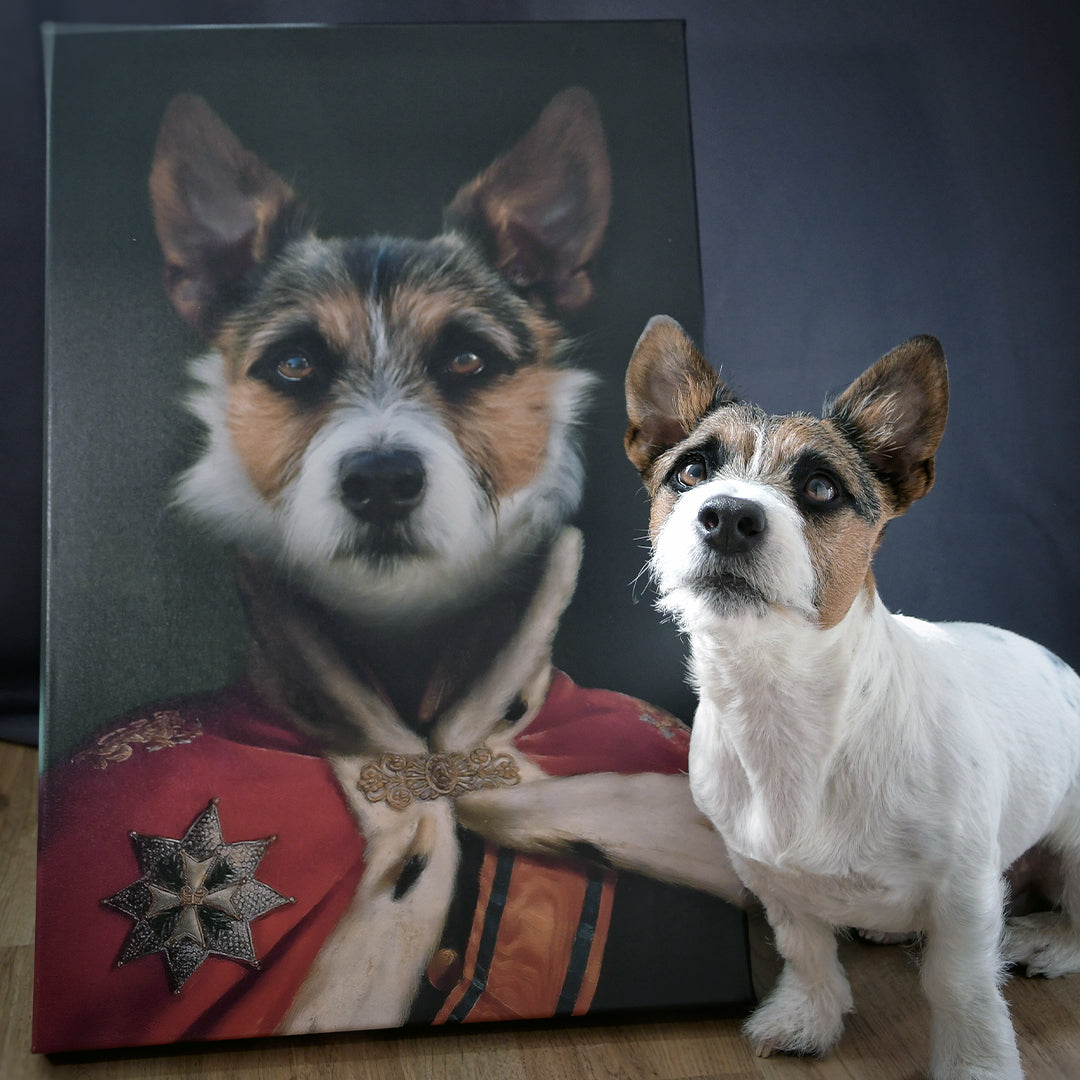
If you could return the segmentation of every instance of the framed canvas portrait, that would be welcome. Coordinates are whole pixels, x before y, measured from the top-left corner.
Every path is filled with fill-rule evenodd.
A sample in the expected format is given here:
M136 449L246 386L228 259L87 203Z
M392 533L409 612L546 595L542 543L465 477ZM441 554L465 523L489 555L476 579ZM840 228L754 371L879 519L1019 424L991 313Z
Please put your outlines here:
M679 640L636 600L645 500L623 454L623 372L639 331L653 312L668 311L700 337L702 306L682 26L673 22L332 28L53 29L47 34L50 110L46 619L35 1020L38 1051L711 1004L741 1011L752 999L740 891L718 839L693 807L685 777L689 710Z

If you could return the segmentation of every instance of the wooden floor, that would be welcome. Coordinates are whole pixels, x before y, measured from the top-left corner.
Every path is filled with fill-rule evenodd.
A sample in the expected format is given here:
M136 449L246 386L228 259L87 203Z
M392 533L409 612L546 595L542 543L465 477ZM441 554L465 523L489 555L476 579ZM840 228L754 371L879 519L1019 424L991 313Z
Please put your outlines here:
M915 963L903 949L844 942L842 952L857 1003L839 1047L826 1062L752 1056L740 1034L738 1020L709 1016L636 1018L632 1021L525 1024L270 1040L76 1056L35 1057L29 1053L33 938L36 754L32 749L0 742L0 1046L0 1076L5 1080L46 1077L62 1080L161 1080L197 1077L201 1080L618 1080L724 1079L729 1080L909 1080L921 1076L927 1060L927 1010L918 992ZM1056 981L1013 979L1007 989L1029 1080L1076 1080L1080 1075L1080 975ZM766 954L762 967L766 978L770 959Z

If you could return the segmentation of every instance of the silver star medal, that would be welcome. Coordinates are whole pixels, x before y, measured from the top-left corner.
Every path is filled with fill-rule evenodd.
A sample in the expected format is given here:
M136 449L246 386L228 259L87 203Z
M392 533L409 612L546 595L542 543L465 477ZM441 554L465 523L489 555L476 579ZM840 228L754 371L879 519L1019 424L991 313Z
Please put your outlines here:
M129 834L143 878L100 902L135 919L117 962L117 967L155 952L164 953L171 991L176 994L209 955L218 956L259 967L249 926L253 920L295 899L280 894L253 876L273 837L234 843L224 843L215 799L195 819L181 840L136 833Z

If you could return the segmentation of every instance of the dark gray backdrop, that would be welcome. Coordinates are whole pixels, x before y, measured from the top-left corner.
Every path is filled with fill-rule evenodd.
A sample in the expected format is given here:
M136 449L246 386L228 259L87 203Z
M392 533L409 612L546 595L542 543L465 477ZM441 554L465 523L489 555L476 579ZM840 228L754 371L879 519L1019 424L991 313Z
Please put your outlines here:
M951 358L953 405L934 492L891 530L876 567L882 592L892 607L931 618L970 618L996 622L1040 639L1075 665L1080 664L1080 567L1075 553L1079 504L1072 486L1080 392L1075 343L1079 334L1077 31L1067 7L1047 0L1026 4L836 4L552 1L547 3L236 3L229 15L255 21L432 18L685 17L704 281L706 350L746 394L772 409L813 408L889 347L916 332L937 333ZM69 0L4 8L6 51L16 50L3 76L12 101L4 117L16 155L7 160L5 234L15 257L4 261L2 290L12 329L3 421L4 552L2 639L8 687L26 672L34 654L36 531L35 416L40 393L40 105L32 24L36 17L147 19L148 5ZM667 689L650 695L688 709L681 686L681 647L668 627L657 627L645 596L634 606L628 580L643 557L622 527L589 546L599 576L577 596L615 657L621 633L631 632L653 660L648 670L593 680L634 690L634 677ZM606 445L589 461L591 506L637 501L642 529L646 508L627 465ZM159 21L220 19L218 5L158 3ZM668 306L656 248L644 243L627 253L639 270L654 270L656 306Z

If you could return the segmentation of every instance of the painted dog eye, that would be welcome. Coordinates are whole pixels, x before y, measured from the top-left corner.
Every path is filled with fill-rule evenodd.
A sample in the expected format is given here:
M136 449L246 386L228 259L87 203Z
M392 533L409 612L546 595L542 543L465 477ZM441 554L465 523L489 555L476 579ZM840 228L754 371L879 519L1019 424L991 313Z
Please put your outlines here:
M444 329L430 355L429 370L438 388L447 400L454 403L464 403L473 395L501 377L513 373L519 364L494 342L469 328L452 323Z
M685 488L691 488L707 480L707 467L701 459L694 458L685 462L676 475L676 480L679 485Z
M447 373L454 376L466 377L478 374L484 370L485 363L482 357L474 352L461 352L453 357L446 365Z
M835 501L840 495L838 486L830 477L822 473L814 473L806 481L803 486L802 493L809 501L817 505L826 505Z
M291 383L299 383L312 377L315 373L315 367L303 352L293 352L279 360L276 366L277 373L284 379Z
M247 373L249 377L260 381L276 393L301 405L315 403L327 392L340 366L340 361L316 332L304 329L285 338L270 344L254 362Z

